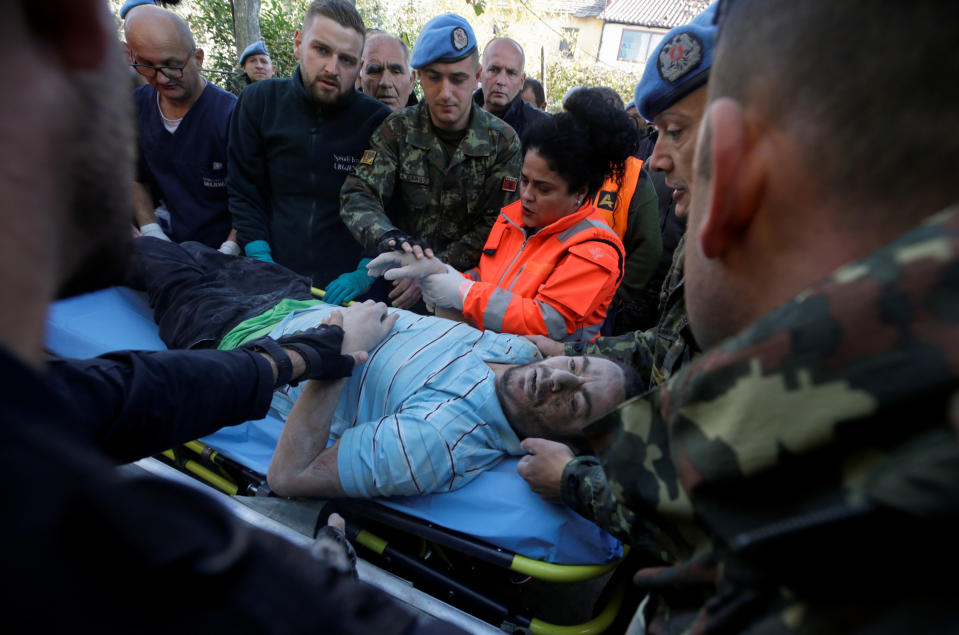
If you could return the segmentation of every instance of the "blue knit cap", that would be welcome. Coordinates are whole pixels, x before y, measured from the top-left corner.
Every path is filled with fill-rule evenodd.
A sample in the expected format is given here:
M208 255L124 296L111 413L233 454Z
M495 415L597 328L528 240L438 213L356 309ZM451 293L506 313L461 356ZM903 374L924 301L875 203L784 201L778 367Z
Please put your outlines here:
M665 35L647 62L643 75L635 90L634 100L638 111L647 121L652 121L655 116L707 82L714 55L716 27L714 23L717 3L712 4L688 24L674 28Z
M240 58L239 65L242 67L247 58L253 55L264 55L269 56L264 41L258 41L248 46L243 52Z
M152 0L127 0L122 6L120 10L120 18L124 19L129 11L134 8L141 5L155 5L155 2Z
M432 18L422 29L416 41L410 62L412 68L419 69L436 62L445 63L453 63L461 60L473 53L477 46L476 38L470 25L465 18L452 13L448 13Z

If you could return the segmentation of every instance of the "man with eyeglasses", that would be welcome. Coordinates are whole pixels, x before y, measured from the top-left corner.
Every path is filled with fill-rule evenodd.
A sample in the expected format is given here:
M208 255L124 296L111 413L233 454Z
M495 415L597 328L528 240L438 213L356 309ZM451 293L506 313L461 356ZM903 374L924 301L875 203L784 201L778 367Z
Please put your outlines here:
M205 52L197 47L188 25L175 13L146 4L127 15L124 29L133 68L149 82L134 91L139 139L139 163L135 185L135 221L143 234L175 241L195 240L213 247L230 247L231 221L228 210L226 185L228 123L237 98L200 76Z

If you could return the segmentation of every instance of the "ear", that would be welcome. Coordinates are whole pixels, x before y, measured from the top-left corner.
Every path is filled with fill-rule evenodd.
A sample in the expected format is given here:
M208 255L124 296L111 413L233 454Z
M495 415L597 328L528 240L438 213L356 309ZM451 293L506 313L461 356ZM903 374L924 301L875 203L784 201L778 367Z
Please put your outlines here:
M299 61L301 58L300 49L302 41L302 35L301 30L297 29L294 35L294 51L293 49L295 59Z
M701 165L704 160L711 170L711 179L703 185L709 188L707 208L699 228L699 242L705 256L715 258L723 256L733 240L747 229L755 217L763 200L768 165L755 136L751 132L741 105L730 98L719 98L708 106L699 145L695 159L697 172L702 172ZM703 156L708 150L709 156Z
M574 193L574 197L575 196L582 201L585 202L587 198L588 186L583 185Z
M101 0L52 0L48 2L40 2L24 0L22 4L24 13L34 34L54 50L67 68L79 70L91 70L99 67L110 50L110 40L116 38L112 22Z
M205 56L203 49L197 48L195 55L199 66L202 70Z

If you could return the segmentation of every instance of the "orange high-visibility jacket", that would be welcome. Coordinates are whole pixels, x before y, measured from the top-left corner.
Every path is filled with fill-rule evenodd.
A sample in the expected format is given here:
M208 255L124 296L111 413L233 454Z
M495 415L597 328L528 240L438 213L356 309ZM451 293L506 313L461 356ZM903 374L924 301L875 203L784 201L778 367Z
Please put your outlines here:
M463 313L468 322L480 329L519 334L541 334L556 340L590 340L596 337L623 274L624 250L621 240L604 221L600 212L589 201L573 214L560 219L529 236L522 226L521 202L517 201L502 209L483 249L478 267L466 272L465 276L475 281L464 299Z
M593 202L599 210L610 227L616 232L620 239L624 239L628 226L628 218L630 205L633 197L636 193L636 188L644 162L636 157L629 156L626 161L624 173L621 186L613 178L608 178L595 196Z

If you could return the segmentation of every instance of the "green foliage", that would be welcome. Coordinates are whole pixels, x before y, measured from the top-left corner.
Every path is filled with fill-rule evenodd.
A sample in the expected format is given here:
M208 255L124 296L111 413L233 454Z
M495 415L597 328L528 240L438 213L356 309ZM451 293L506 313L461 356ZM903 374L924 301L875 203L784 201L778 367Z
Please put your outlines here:
M613 89L623 98L624 104L633 99L634 89L641 75L642 68L634 74L616 70L601 64L586 64L569 59L561 59L546 65L546 79L545 84L549 111L553 113L562 111L562 98L569 89L576 86L594 87L599 86L607 86Z
M200 46L204 49L204 72L211 81L236 93L241 85L234 82L237 65L232 7L232 2L208 0L195 3L194 11L186 18Z

